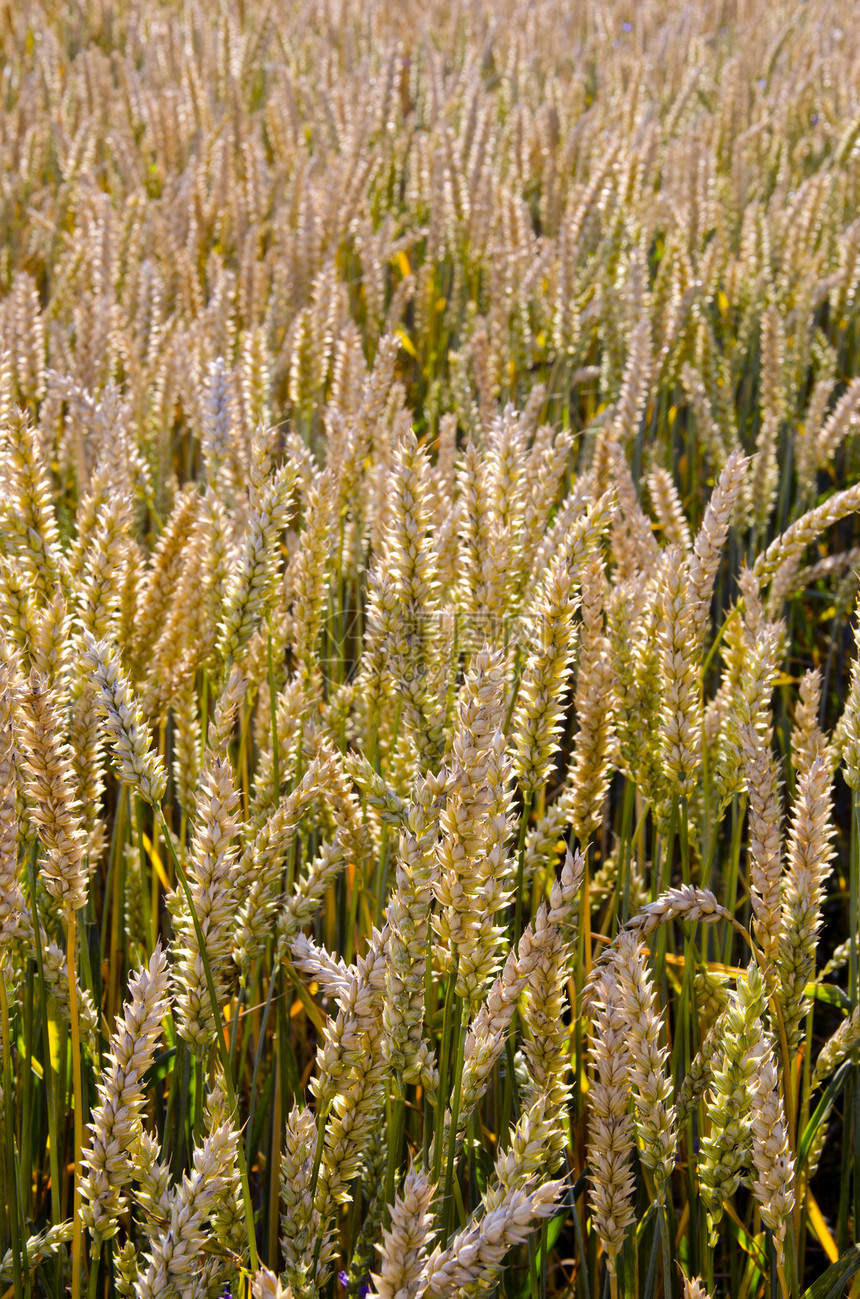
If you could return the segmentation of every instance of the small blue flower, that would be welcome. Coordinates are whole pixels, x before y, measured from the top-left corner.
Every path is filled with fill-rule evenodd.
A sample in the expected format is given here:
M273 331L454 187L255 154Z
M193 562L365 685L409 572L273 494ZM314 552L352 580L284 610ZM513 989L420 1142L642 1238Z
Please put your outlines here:
M364 1282L359 1286L358 1295L358 1299L366 1299L366 1296L369 1294L371 1287L369 1282Z
M626 33L632 32L633 28L633 24L629 21L622 22L622 31Z
M349 1280L347 1272L345 1270L341 1270L338 1274L338 1280L342 1286L346 1289L348 1288Z
M762 77L757 80L757 85L759 89L764 90L767 84L766 78Z
M817 125L819 121L819 113L813 113L810 120L813 126Z

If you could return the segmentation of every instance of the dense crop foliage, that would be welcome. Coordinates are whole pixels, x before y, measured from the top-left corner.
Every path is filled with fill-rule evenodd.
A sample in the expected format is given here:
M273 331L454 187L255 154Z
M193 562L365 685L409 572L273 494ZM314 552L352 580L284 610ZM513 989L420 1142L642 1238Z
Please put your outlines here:
M0 1296L378 1299L767 1297L823 1299L860 1291L860 665L851 631L860 557L860 30L853 0L433 0L330 3L1 0L0 12Z

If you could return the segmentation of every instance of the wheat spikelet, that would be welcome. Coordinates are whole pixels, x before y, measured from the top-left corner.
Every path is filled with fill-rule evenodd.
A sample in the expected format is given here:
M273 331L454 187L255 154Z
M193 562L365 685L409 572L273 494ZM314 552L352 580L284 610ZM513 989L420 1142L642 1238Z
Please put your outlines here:
M613 970L602 970L596 986L595 1032L591 1047L591 1056L598 1078L592 1088L588 1146L595 1226L607 1259L609 1275L616 1275L618 1258L626 1233L634 1221L632 1198L634 1183L629 1161L633 1146L630 1117L627 1113L629 1053L626 1044L627 1023L622 1012L620 991Z

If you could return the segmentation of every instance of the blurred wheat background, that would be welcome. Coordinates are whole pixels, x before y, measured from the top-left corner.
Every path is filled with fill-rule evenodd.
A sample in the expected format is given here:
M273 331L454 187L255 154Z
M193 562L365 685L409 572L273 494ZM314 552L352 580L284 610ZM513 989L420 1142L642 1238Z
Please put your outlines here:
M860 1290L860 665L855 637L860 547L860 30L855 0L218 0L1 0L0 27L0 1296L105 1299L481 1299L834 1299Z

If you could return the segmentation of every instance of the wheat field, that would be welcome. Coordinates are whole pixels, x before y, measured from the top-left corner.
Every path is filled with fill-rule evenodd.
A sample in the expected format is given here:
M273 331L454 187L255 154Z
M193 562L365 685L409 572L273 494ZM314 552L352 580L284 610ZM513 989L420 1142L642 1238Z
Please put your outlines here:
M860 28L855 0L82 0L0 1L0 1299L712 1299L827 1299L860 1295Z

